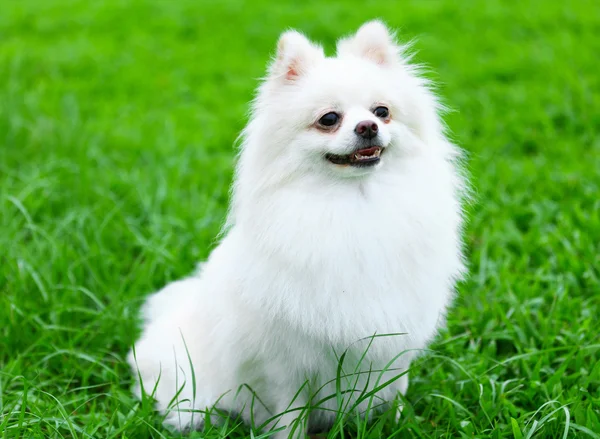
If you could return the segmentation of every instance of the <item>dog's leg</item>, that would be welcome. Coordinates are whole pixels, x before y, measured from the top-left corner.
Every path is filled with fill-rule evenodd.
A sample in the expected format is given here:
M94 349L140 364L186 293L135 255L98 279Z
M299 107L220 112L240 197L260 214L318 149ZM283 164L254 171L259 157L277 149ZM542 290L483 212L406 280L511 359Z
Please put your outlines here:
M269 430L284 428L273 435L273 439L305 439L307 430L307 399L301 394L297 394L294 400L290 403L283 399L276 405L276 412L279 414L276 419L271 422L267 428Z

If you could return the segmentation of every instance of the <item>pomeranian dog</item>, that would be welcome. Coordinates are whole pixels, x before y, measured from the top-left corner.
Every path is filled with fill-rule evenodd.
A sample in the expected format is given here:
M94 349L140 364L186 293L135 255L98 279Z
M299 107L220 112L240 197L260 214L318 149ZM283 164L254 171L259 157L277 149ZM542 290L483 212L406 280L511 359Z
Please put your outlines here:
M250 121L244 130L229 213L220 243L193 276L171 283L148 299L143 309L144 329L128 359L139 381L134 392L153 396L167 423L179 430L201 427L207 414L219 409L236 414L256 426L276 430L275 438L302 437L308 432L326 429L340 410L340 396L356 414L395 400L408 386L407 368L420 350L424 349L442 324L456 284L464 272L461 237L462 203L466 182L460 168L460 150L446 138L440 115L441 107L429 85L384 24L376 20L363 25L356 34L338 41L336 57L326 57L322 48L294 30L281 34L275 57L253 103Z

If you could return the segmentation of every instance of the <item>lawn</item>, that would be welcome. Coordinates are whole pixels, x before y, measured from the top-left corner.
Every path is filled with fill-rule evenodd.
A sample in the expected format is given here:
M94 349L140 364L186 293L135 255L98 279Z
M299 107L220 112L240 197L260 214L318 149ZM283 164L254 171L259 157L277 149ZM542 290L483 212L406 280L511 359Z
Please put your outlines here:
M145 295L188 272L209 253L225 216L237 135L245 123L247 104L281 31L292 26L325 43L330 53L337 37L355 30L365 19L381 17L398 30L401 40L416 38L417 60L427 64L445 102L454 110L446 117L454 139L466 149L475 191L466 237L471 275L461 286L446 329L411 371L412 381L398 426L388 412L365 425L349 413L331 437L470 438L600 438L600 37L600 8L596 1L364 1L324 2L312 0L289 2L217 0L169 1L0 0L0 438L144 438L179 437L161 427L161 418L147 402L140 404L129 393L132 377L123 359L137 334L137 311ZM234 422L191 434L195 437L246 437L249 431Z

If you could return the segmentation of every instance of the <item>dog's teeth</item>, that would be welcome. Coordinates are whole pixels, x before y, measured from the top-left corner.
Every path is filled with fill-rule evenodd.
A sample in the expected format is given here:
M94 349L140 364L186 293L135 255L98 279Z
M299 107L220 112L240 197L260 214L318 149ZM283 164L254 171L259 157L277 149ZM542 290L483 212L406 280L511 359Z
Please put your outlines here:
M355 153L353 156L354 160L359 160L357 161L368 159L379 158L381 153L381 149L376 149L378 150L374 150L372 154L368 155L363 155L359 153Z

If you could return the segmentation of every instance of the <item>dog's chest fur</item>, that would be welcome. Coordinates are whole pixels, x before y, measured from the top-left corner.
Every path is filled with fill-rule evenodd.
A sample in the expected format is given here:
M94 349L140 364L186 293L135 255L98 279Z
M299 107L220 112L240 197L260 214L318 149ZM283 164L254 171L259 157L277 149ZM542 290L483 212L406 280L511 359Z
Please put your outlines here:
M312 335L334 345L350 344L361 338L377 334L406 333L399 347L421 348L433 334L452 294L451 278L460 268L460 255L457 247L459 216L458 205L444 175L426 170L418 171L418 160L408 172L400 175L385 175L370 184L322 187L292 187L256 201L264 209L254 209L254 216L243 221L231 231L229 239L253 254L252 260L240 260L238 274L244 300L301 334Z

